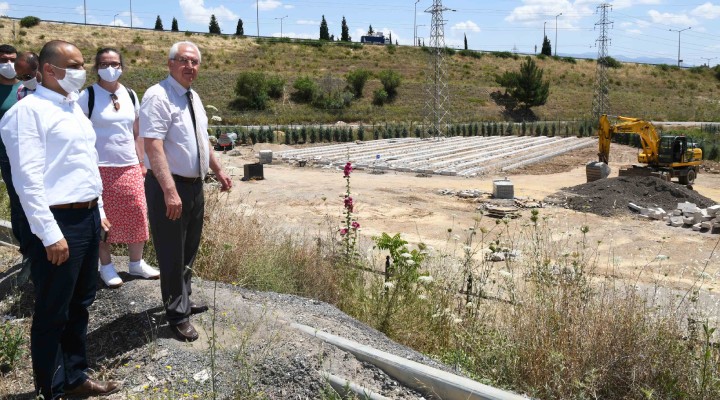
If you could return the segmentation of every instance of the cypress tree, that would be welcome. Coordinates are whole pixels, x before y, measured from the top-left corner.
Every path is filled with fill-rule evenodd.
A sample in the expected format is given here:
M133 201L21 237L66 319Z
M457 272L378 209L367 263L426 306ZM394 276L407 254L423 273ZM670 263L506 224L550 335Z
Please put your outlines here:
M238 19L235 36L244 36L244 28L242 19Z
M221 34L221 30L214 14L212 14L211 17L209 25L209 33L214 34Z
M319 39L322 40L330 40L330 37L327 23L325 18L323 14L322 19L320 26L320 32Z
M154 30L158 30L160 31L164 30L162 22L160 16L158 15L156 19Z
M171 27L171 31L174 32L179 32L178 23L176 19L177 18L173 18Z
M468 46L467 37L465 33L464 36L464 49L467 50L468 50Z
M543 42L541 50L541 54L545 55L546 56L551 56L552 54L551 45L549 40L546 35L543 40Z
M350 42L351 38L349 34L349 29L345 18L343 15L341 26L341 39L339 40L346 42Z

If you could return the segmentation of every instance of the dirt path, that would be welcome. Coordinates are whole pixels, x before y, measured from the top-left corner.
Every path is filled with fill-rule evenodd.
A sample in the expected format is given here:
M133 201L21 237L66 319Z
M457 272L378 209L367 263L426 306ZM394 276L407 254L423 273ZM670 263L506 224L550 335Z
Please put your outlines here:
M361 235L367 238L382 233L402 233L404 238L412 243L423 242L441 250L452 247L462 230L473 225L477 217L478 199L465 199L437 193L443 189L457 191L471 189L492 193L493 180L507 177L514 183L515 197L540 200L564 188L586 183L584 164L595 157L595 149L588 148L507 174L468 178L442 176L420 177L407 173L374 174L367 171L355 171L351 178L351 190L356 206L355 213L361 225ZM667 226L664 222L639 219L630 213L616 217L603 217L556 207L547 207L540 210L540 215L546 218L556 235L569 233L579 239L581 226L588 226L587 243L591 251L597 251L598 274L620 276L651 282L661 279L669 287L688 288L700 278L705 289L716 288L715 278L720 272L719 254L712 252L720 236ZM241 178L243 163L257 162L256 151L269 148L275 153L275 163L264 166L264 181L238 182L231 196L243 201L248 209L253 209L280 223L313 231L330 229L330 225L339 228L342 216L342 198L345 189L342 171L337 168L296 167L278 161L277 155L286 147L281 145L256 145L255 149L240 148L240 156L222 155L223 163L237 167ZM720 200L720 175L703 173L698 178L694 187L697 192L707 197ZM636 150L625 146L614 146L611 160L612 176L616 176L619 166L635 162ZM495 219L485 217L479 224L489 228L495 225ZM524 209L516 227L527 221L530 211ZM572 243L575 239L565 236L562 240Z

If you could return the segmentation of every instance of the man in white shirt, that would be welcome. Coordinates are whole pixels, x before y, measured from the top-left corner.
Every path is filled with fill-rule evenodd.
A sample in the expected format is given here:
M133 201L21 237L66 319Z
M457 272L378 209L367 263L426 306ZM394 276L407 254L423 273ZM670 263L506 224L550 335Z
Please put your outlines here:
M189 321L189 316L207 310L207 306L196 304L190 300L192 267L200 243L204 212L203 180L208 169L212 169L221 185L221 190L229 190L233 184L210 149L207 130L208 120L198 94L191 89L192 82L197 78L201 57L199 49L193 42L177 42L170 48L168 63L170 76L147 90L142 101L139 118L140 136L144 138L147 172L145 186L149 220L160 272L162 298L170 328L181 341L195 341L198 337L198 333Z
M94 301L97 284L97 264L100 229L110 229L103 212L101 198L102 184L97 165L97 155L94 145L95 135L91 124L77 104L78 92L85 82L84 59L77 47L67 42L56 40L47 43L41 50L39 59L42 82L33 96L29 96L8 111L0 122L0 134L5 144L11 166L13 182L31 229L29 252L35 295L35 305L31 334L31 353L37 393L46 399L105 395L118 391L120 382L101 382L87 377L86 339L88 323L88 308Z

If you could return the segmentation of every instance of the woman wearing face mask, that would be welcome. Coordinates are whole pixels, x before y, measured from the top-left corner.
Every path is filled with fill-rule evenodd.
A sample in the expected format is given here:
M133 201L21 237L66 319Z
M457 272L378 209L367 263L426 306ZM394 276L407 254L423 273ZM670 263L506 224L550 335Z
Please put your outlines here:
M79 104L91 121L96 132L96 147L99 158L99 167L103 184L103 197L105 212L112 227L99 246L100 276L108 287L115 288L121 286L123 282L117 273L111 258L109 243L122 243L128 245L129 259L129 274L148 279L159 279L159 272L145 262L142 258L145 243L149 236L143 177L146 171L143 165L144 155L142 139L138 138L138 122L139 100L134 91L120 84L119 79L125 67L122 56L117 50L110 48L103 48L96 53L94 68L98 76L98 81L80 94Z

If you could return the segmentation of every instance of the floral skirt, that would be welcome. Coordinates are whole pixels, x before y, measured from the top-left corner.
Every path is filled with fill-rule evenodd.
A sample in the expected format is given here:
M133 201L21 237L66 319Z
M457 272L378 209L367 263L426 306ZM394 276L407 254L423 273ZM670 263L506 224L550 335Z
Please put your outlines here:
M99 167L103 185L103 191L102 195L104 211L111 225L107 242L112 243L137 243L147 241L149 237L146 200L144 189L144 180L139 164L123 167Z

